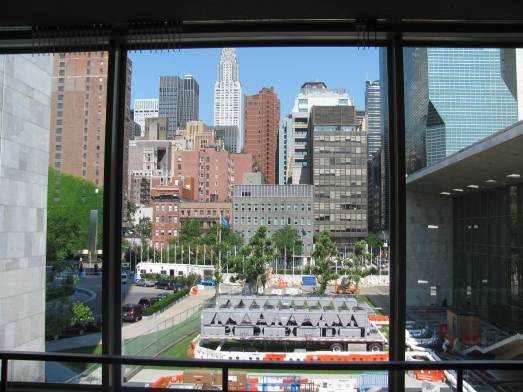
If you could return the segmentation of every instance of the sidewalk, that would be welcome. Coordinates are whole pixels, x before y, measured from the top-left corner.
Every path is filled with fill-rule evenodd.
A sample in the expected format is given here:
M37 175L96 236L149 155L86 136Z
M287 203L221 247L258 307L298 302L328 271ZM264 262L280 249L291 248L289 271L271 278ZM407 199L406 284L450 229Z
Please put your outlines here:
M166 322L177 315L195 307L213 297L215 293L214 287L209 287L209 289L201 291L195 296L190 295L181 300L163 312L143 319L137 323L127 324L123 327L123 338L126 339L138 337L150 331L161 324L168 326ZM101 333L94 333L75 337L46 342L46 351L51 352L57 352L81 347L94 346L101 344ZM184 319L179 319L180 323Z

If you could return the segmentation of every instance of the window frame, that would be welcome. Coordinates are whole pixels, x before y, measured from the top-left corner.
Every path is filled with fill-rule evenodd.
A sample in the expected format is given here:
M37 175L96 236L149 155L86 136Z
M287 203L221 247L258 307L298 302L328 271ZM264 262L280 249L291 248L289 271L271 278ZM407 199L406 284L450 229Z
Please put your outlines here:
M219 28L212 22L189 22L188 33L166 34L155 47L159 49L237 46L339 46L343 47L380 46L387 48L389 150L390 182L390 280L395 284L390 286L390 323L389 360L404 360L405 343L406 275L406 217L405 158L403 68L403 47L523 47L523 34L517 21L492 23L488 21L467 23L459 22L414 21L393 23L388 21L328 21L315 23L304 21L292 24L276 21L264 21L266 30L279 33L275 35L259 35L259 21L237 24L234 33L225 34L231 26L223 22ZM103 250L104 258L117 261L106 265L102 279L102 306L103 310L102 355L118 355L122 354L121 292L121 233L122 227L123 133L125 118L125 86L128 50L143 49L143 38L147 33L134 37L127 29L119 27L101 35L93 33L89 46L90 50L108 50L106 124L104 166ZM85 31L66 30L71 39L59 44L50 37L41 37L30 30L21 32L13 28L11 32L7 29L0 40L0 51L5 54L85 50L84 42L75 39L75 35L85 38ZM108 390L119 390L122 386L120 366L103 364L102 387ZM389 377L389 389L401 390L404 372L392 371ZM207 32L207 36L197 35L202 32Z

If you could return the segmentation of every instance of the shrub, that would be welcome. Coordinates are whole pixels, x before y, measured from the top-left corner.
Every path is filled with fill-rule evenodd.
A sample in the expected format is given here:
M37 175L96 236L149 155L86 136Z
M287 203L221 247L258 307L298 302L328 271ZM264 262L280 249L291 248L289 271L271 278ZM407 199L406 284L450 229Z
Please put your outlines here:
M143 315L148 316L153 314L165 308L174 302L181 298L185 296L189 293L189 289L184 288L176 293L172 294L157 302L152 305L144 310Z

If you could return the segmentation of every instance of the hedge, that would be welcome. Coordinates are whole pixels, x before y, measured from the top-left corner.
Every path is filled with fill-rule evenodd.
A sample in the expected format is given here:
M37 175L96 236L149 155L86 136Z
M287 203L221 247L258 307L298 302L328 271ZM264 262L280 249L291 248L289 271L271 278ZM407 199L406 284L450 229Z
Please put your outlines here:
M170 295L148 307L148 308L144 309L143 314L144 316L148 316L153 314L165 308L179 299L185 296L189 293L189 288L184 288L179 291L175 293Z

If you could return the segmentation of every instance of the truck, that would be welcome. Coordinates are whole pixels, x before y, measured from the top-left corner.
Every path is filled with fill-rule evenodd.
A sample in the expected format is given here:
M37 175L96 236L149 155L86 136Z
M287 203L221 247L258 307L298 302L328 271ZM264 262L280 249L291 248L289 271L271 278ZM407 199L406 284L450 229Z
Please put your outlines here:
M247 346L260 351L300 350L341 352L346 351L361 351L382 352L387 343L386 339L368 317L374 313L371 309L359 305L356 299L351 297L323 296L261 296L222 295L216 298L216 304L211 304L202 310L201 323L200 346L210 348L220 346L220 350L230 348Z
M351 280L347 277L343 277L341 278L336 280L335 287L335 293L338 294L348 294L357 295L359 291L359 287L358 283L352 280Z

